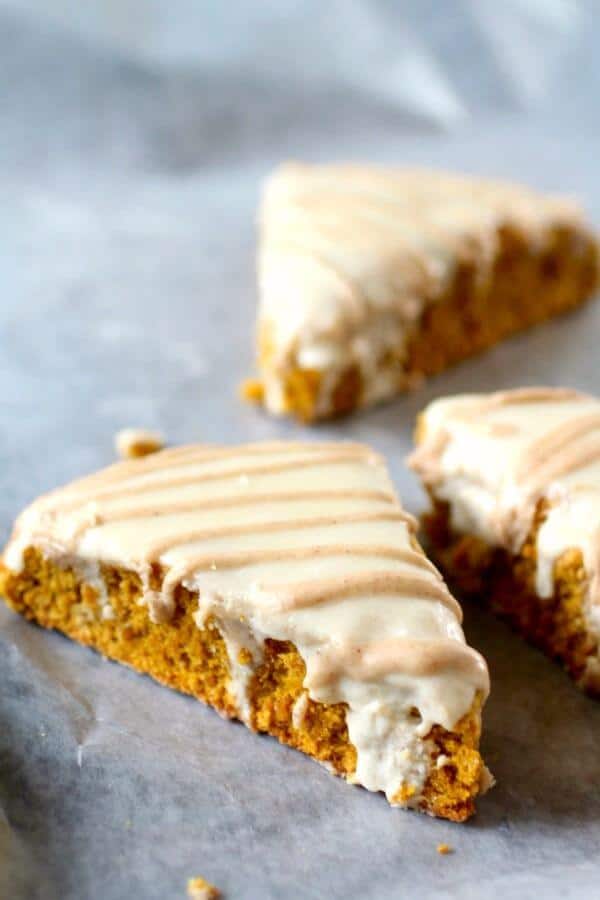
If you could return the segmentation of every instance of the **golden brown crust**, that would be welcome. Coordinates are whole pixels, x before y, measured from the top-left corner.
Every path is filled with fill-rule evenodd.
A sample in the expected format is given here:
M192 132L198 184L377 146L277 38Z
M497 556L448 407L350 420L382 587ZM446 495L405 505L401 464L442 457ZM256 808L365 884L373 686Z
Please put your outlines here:
M591 694L600 696L600 683L597 676L595 660L599 650L597 637L590 631L585 614L585 599L587 580L581 553L578 549L569 550L558 559L554 569L555 589L552 598L540 598L536 590L536 538L546 513L544 503L539 504L531 531L517 555L500 548L493 548L474 535L454 535L449 524L448 504L436 502L432 513L424 518L429 547L434 558L451 583L462 593L483 599L492 610L507 620L516 631L562 664L579 686Z
M597 241L592 234L576 226L560 225L551 230L546 246L542 250L532 248L528 237L513 227L502 227L499 233L499 250L490 275L483 280L475 257L466 251L443 295L427 303L409 341L407 352L399 351L398 355L388 352L377 362L376 371L397 380L398 392L406 390L426 376L437 374L452 365L486 350L505 338L577 307L592 295L600 280L600 261ZM320 402L323 373L291 364L281 375L286 411L304 422L344 415L361 406L367 389L360 370L351 364L339 377L332 390L330 404L324 407ZM263 371L269 371L274 355L274 348L267 323L263 323L259 344L259 364Z
M112 612L107 619L95 590L82 582L72 569L64 569L44 558L39 551L30 547L25 554L23 571L16 575L0 565L0 591L11 608L46 628L54 628L116 660L123 662L175 689L188 693L215 707L223 716L236 717L236 704L229 690L229 663L225 644L215 624L209 620L205 628L198 628L192 614L197 608L197 597L181 586L176 591L174 616L167 624L152 623L146 608L137 603L142 591L137 574L105 565L102 572ZM294 723L294 705L304 692L305 664L292 643L267 639L262 662L250 679L251 728L265 732L329 765L339 774L352 775L356 766L356 751L348 737L344 704L325 705L306 698L301 721ZM436 725L425 739L431 743L433 766L419 806L426 812L461 822L473 814L484 771L479 748L481 697L451 733ZM157 568L153 575L154 587L159 587L162 574ZM400 803L410 802L410 788L398 799ZM242 650L238 663L250 662ZM443 767L434 765L441 755L445 760Z

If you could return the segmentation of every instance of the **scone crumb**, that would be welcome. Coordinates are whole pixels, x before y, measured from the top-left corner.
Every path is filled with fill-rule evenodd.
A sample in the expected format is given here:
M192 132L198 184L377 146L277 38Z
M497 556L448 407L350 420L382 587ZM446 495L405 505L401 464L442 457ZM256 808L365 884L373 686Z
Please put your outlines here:
M158 432L143 429L131 428L124 428L117 432L115 436L115 448L118 455L124 459L130 459L142 457L161 450L165 445L165 440L162 434Z
M258 379L250 378L243 381L240 386L240 394L242 398L249 403L260 404L263 402L264 396L264 388L263 383Z
M487 767L488 766L483 765L482 767L480 779L480 792L482 795L488 792L492 788L496 785L496 779Z
M437 850L438 854L443 855L447 855L453 853L453 848L449 844L445 843L441 843L437 845Z
M187 893L191 900L218 900L222 896L220 891L213 885L200 876L188 879L187 889Z

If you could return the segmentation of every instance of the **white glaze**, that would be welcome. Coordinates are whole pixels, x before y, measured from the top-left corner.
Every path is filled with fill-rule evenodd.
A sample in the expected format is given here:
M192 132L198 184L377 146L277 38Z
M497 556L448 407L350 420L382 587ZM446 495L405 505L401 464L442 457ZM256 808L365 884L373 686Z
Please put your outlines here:
M449 504L452 527L458 532L473 534L492 544L517 552L531 528L537 503L544 499L549 509L537 535L537 592L542 598L551 596L554 589L554 568L557 560L569 549L581 550L589 581L587 611L595 628L599 620L600 486L600 401L582 394L550 388L450 397L433 402L423 413L419 446L409 461L436 498Z
M400 390L401 365L385 370L377 363L389 351L399 363L409 338L426 306L442 295L460 259L470 258L482 283L489 277L499 247L501 227L513 227L526 236L532 251L543 250L553 229L565 225L586 231L581 210L568 200L538 194L521 186L431 171L348 165L313 166L289 163L276 170L266 183L260 215L261 239L259 258L259 331L266 331L271 352L262 369L266 406L275 413L286 412L281 382L289 368L304 367L319 371L322 376L316 416L330 412L332 389L350 364L359 367L364 387L361 403L373 403Z
M306 664L305 688L310 698L328 703L346 702L348 734L358 753L355 780L372 790L384 790L390 801L404 784L416 789L411 802L417 804L430 764L430 746L423 739L435 723L450 729L470 710L477 692L488 692L487 668L480 656L466 646L460 623L460 610L435 569L413 541L414 521L399 505L381 458L360 444L258 444L232 449L200 447L179 448L117 465L39 499L19 519L3 559L11 569L19 570L25 548L36 545L54 559L121 565L140 573L145 592L143 598L154 621L168 621L173 611L173 590L179 582L199 596L196 623L202 628L210 615L225 638L230 660L231 690L240 718L249 723L251 715L246 686L260 660L265 637L294 642ZM166 574L160 592L149 589L151 564L159 562ZM246 666L238 660L241 648L251 651L252 662ZM419 710L420 721L411 716L411 709ZM299 705L296 720L304 714Z

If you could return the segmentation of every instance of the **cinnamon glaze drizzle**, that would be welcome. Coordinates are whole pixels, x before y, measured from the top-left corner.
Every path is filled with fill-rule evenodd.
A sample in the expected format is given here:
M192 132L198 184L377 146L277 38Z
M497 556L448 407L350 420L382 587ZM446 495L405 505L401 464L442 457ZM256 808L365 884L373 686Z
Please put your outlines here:
M536 537L538 590L543 597L552 593L554 564L567 549L581 549L588 576L589 598L592 605L600 604L600 402L591 396L568 389L542 387L504 391L486 395L463 395L434 402L423 414L419 444L409 461L436 496L448 503L453 514L467 516L470 530L487 540L506 546L513 552L518 551L533 524L536 509L542 500L546 507Z
M320 609L345 601L344 617L354 616L358 635L361 617L374 615L372 601L383 597L390 623L403 620L405 604L432 604L454 618L456 631L463 615L438 573L414 541L415 520L399 506L381 458L362 445L313 443L297 444L274 443L233 448L185 447L166 450L142 459L120 463L40 499L19 519L12 542L12 552L31 544L60 547L71 557L93 552L108 562L137 566L144 581L152 564L159 563L165 574L160 596L147 589L148 604L155 602L162 622L173 611L173 593L178 584L207 586L213 594L228 596L233 589L227 579L236 578L235 590L253 594L261 610L279 614ZM454 656L447 653L448 640L444 628L422 640L413 639L406 657L407 644L398 644L395 657L386 643L385 670L414 668L421 642L431 671L450 668L472 673L471 652L461 639L451 640ZM377 640L367 644L370 658L377 659L387 622L374 625ZM485 665L477 668L477 688L486 688ZM353 632L353 620L343 621L344 634Z

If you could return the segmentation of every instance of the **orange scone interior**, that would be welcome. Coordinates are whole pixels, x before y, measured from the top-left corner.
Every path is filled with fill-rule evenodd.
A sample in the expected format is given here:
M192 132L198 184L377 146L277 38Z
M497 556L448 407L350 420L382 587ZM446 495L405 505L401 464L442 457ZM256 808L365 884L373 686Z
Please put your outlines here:
M457 534L452 531L448 504L435 503L432 512L423 518L430 551L454 587L465 596L484 599L491 609L510 623L512 627L530 642L561 663L578 685L592 695L600 696L599 643L597 629L589 624L586 612L586 596L589 581L580 549L566 550L554 564L554 587L551 597L540 597L536 589L537 537L547 511L547 505L541 502L530 532L520 549L513 553L505 549L491 546L473 534Z
M529 326L576 307L593 293L599 282L600 258L597 239L574 204L512 185L433 172L358 166L304 166L287 164L276 171L265 188L261 215L260 286L258 357L263 390L248 393L274 413L291 414L306 421L340 415L387 398Z
M181 448L117 466L42 498L21 516L5 555L0 585L10 607L46 627L54 628L174 688L192 694L253 729L266 732L324 762L349 780L386 793L390 802L460 821L474 812L474 801L488 777L479 753L480 710L487 691L487 671L481 657L465 645L459 623L460 610L412 537L413 523L398 504L380 459L366 448L353 445L296 445L276 444L235 449Z
M454 585L464 593L482 598L521 634L563 664L578 685L593 694L600 694L600 593L598 589L598 564L600 545L600 403L592 397L562 389L535 388L450 398L435 402L421 415L412 465L422 476L433 501L433 511L423 519L431 552Z

